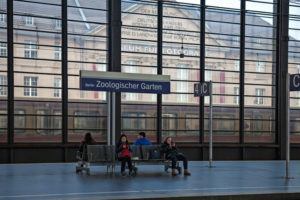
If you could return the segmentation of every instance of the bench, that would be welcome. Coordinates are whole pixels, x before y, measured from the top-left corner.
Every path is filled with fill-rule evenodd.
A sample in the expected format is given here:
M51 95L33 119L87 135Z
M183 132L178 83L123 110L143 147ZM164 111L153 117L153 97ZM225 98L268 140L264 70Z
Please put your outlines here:
M87 149L87 152L79 153L77 157L78 161L78 163L76 167L76 172L86 171L87 174L90 175L90 166L106 166L107 168L107 173L111 172L110 171L110 168L114 162L115 149L114 146L104 145L88 145L86 149Z
M112 169L111 172L114 173L115 171L115 166L122 164L117 158L116 153L115 146L111 145L87 145L87 152L80 153L79 151L77 154L78 163L76 167L76 173L84 171L89 175L90 173L90 166L107 166L107 173L110 173L110 168ZM172 161L165 159L165 155L160 152L160 145L142 146L137 146L131 145L132 153L132 163L134 167L138 165L163 165L166 172L172 167ZM176 164L176 168L180 174L181 172L181 168L179 165L179 161ZM158 151L159 156L154 158L153 151Z
M137 146L131 145L132 153L132 163L134 167L138 165L162 165L164 166L164 170L167 172L169 168L172 168L172 164L171 160L165 159L165 155L166 154L162 153L161 154L160 145L139 146ZM155 151L159 151L158 152L159 157L152 157L154 156L150 154ZM179 166L179 162L177 162L176 165L176 169L177 169L180 174L181 172L181 167ZM114 172L114 167L113 170Z

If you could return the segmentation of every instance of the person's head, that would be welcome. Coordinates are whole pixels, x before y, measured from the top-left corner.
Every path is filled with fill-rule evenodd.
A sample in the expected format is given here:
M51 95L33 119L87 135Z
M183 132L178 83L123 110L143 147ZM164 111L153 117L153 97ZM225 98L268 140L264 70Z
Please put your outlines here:
M84 141L87 142L89 142L93 140L92 136L90 132L87 132L84 137Z
M123 133L120 137L119 144L124 143L128 143L127 136L124 134Z
M170 145L171 145L172 141L172 138L171 137L167 137L165 140L166 143Z
M138 136L140 138L145 138L146 137L146 133L144 132L140 132Z

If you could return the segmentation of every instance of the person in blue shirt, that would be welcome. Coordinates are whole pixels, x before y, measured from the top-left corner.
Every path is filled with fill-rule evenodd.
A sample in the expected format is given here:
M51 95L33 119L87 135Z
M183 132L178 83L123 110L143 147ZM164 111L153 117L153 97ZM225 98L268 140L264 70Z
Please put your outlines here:
M144 132L140 132L138 136L138 138L134 143L133 145L152 145L152 144L146 137L146 133Z

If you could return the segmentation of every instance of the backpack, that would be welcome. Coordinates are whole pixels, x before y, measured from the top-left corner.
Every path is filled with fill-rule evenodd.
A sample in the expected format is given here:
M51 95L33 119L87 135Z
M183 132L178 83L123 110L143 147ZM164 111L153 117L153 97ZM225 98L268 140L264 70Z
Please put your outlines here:
M148 158L153 159L161 159L161 155L160 150L158 147L154 147L150 149L150 157Z

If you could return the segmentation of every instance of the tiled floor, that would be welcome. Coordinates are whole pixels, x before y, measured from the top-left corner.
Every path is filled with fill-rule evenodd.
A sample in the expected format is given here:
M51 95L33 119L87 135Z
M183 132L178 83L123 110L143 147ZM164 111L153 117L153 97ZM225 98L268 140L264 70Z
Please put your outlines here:
M181 175L174 177L169 173L165 173L162 166L138 166L139 172L136 177L122 177L119 173L120 168L118 166L116 175L110 175L106 174L106 167L91 167L91 175L87 177L86 173L78 174L75 173L75 163L49 164L6 164L0 165L0 200L4 200L68 199L121 199L169 197L210 196L218 196L244 194L295 193L299 193L300 199L300 161L295 161L291 162L291 175L293 179L285 180L285 162L281 161L237 161L235 162L214 162L215 168L209 168L207 162L191 162L189 163L192 176L188 177Z

